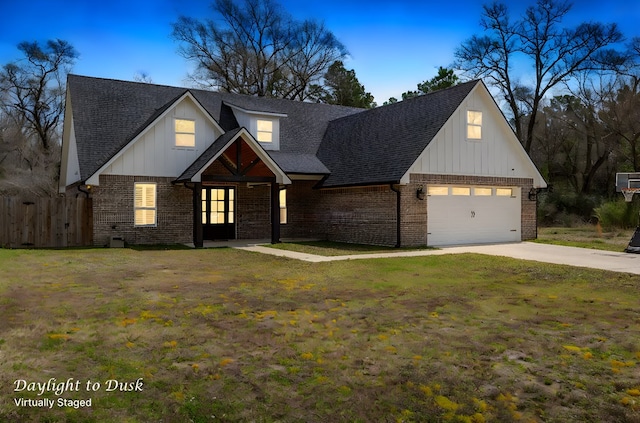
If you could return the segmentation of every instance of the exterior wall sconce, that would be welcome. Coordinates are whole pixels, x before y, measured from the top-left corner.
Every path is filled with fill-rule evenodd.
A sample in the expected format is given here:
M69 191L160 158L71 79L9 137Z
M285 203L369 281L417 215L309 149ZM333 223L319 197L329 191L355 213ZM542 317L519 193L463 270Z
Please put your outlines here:
M421 184L417 189L416 193L416 197L420 200L424 200L426 195L424 188Z
M537 200L537 196L538 190L535 188L531 188L528 194L528 199L531 201L535 201Z

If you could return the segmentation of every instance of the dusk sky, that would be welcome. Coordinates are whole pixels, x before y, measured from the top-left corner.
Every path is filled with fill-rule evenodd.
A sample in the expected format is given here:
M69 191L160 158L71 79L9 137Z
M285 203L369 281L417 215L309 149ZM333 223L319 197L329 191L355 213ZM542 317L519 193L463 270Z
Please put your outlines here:
M42 41L57 38L70 42L80 54L72 73L116 79L132 80L137 73L147 73L156 84L185 86L185 77L192 65L176 53L178 45L170 36L172 24L180 14L201 19L212 16L209 0L180 1L176 0L116 0L93 2L85 0L34 0L28 1L0 0L0 66L20 57L16 45L22 41ZM328 0L318 1L280 0L285 9L299 20L313 18L323 22L349 50L351 56L344 62L347 69L354 69L359 80L380 105L391 96L400 97L402 92L416 89L416 84L434 76L438 67L451 65L455 48L472 35L480 33L479 21L483 2L465 0L449 1ZM568 26L584 21L616 22L627 39L640 35L640 0L576 0L572 10L563 23ZM533 1L507 0L513 16L518 16Z

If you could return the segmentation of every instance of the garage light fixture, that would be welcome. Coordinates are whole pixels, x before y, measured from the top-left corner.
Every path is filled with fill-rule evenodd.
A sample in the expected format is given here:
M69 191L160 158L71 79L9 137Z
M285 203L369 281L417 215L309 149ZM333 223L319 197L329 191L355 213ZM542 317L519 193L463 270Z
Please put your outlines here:
M416 197L420 200L424 200L426 195L424 188L421 184L417 189L416 193Z

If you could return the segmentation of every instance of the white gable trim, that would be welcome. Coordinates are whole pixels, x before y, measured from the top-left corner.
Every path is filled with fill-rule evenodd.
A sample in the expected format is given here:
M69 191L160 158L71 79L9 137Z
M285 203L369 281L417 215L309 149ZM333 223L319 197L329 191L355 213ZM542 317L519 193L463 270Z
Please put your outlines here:
M259 111L249 110L235 105L227 102L223 102L223 104L235 110L237 110L243 113L251 115L267 116L274 117L287 117L287 114L274 112Z
M60 177L58 189L59 193L65 193L66 187L76 182L80 181L80 170L75 133L73 114L71 104L71 99L69 93L66 94L66 109L63 124L63 136L61 162Z
M482 81L479 81L460 104L451 116L434 137L412 165L407 170L403 175L400 181L401 185L409 183L411 173L422 173L414 171L424 157L434 146L436 140L445 138L443 134L447 127L451 128L454 125L458 125L459 123L454 122L454 117L465 111L467 100L472 96L478 94L482 96L487 96L492 100L488 103L493 104L491 112L499 116L496 123L501 131L504 133L511 153L518 157L525 166L519 173L514 175L500 174L481 174L455 171L445 172L440 171L428 173L450 174L472 176L505 177L523 177L532 178L534 187L543 188L547 186L546 182L531 159L522 146L508 122L492 96ZM460 131L458 137L464 138L466 143L466 126L457 128ZM450 156L449 160L454 160Z
M187 99L190 99L196 106L196 107L214 126L221 133L225 132L218 123L193 95L189 90L180 97L169 107L152 122L147 126L119 151L86 180L85 184L99 186L99 176L112 164L132 147L136 142L144 137L154 126L168 115L181 103Z
M190 180L192 182L201 182L202 173L218 159L227 149L230 146L241 137L249 144L252 149L274 174L276 177L276 182L287 185L292 183L290 178L287 175L267 153L257 140L244 128L241 128L236 135L231 138L223 147L197 171Z

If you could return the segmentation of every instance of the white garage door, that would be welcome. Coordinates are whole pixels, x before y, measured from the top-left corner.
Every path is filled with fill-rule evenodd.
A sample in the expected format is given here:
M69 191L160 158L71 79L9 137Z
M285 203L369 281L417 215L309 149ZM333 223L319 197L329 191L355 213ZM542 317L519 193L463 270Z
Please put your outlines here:
M433 246L443 245L470 244L517 241L521 240L521 191L519 187L492 187L470 186L430 185L427 189L427 223L428 227L427 244Z

